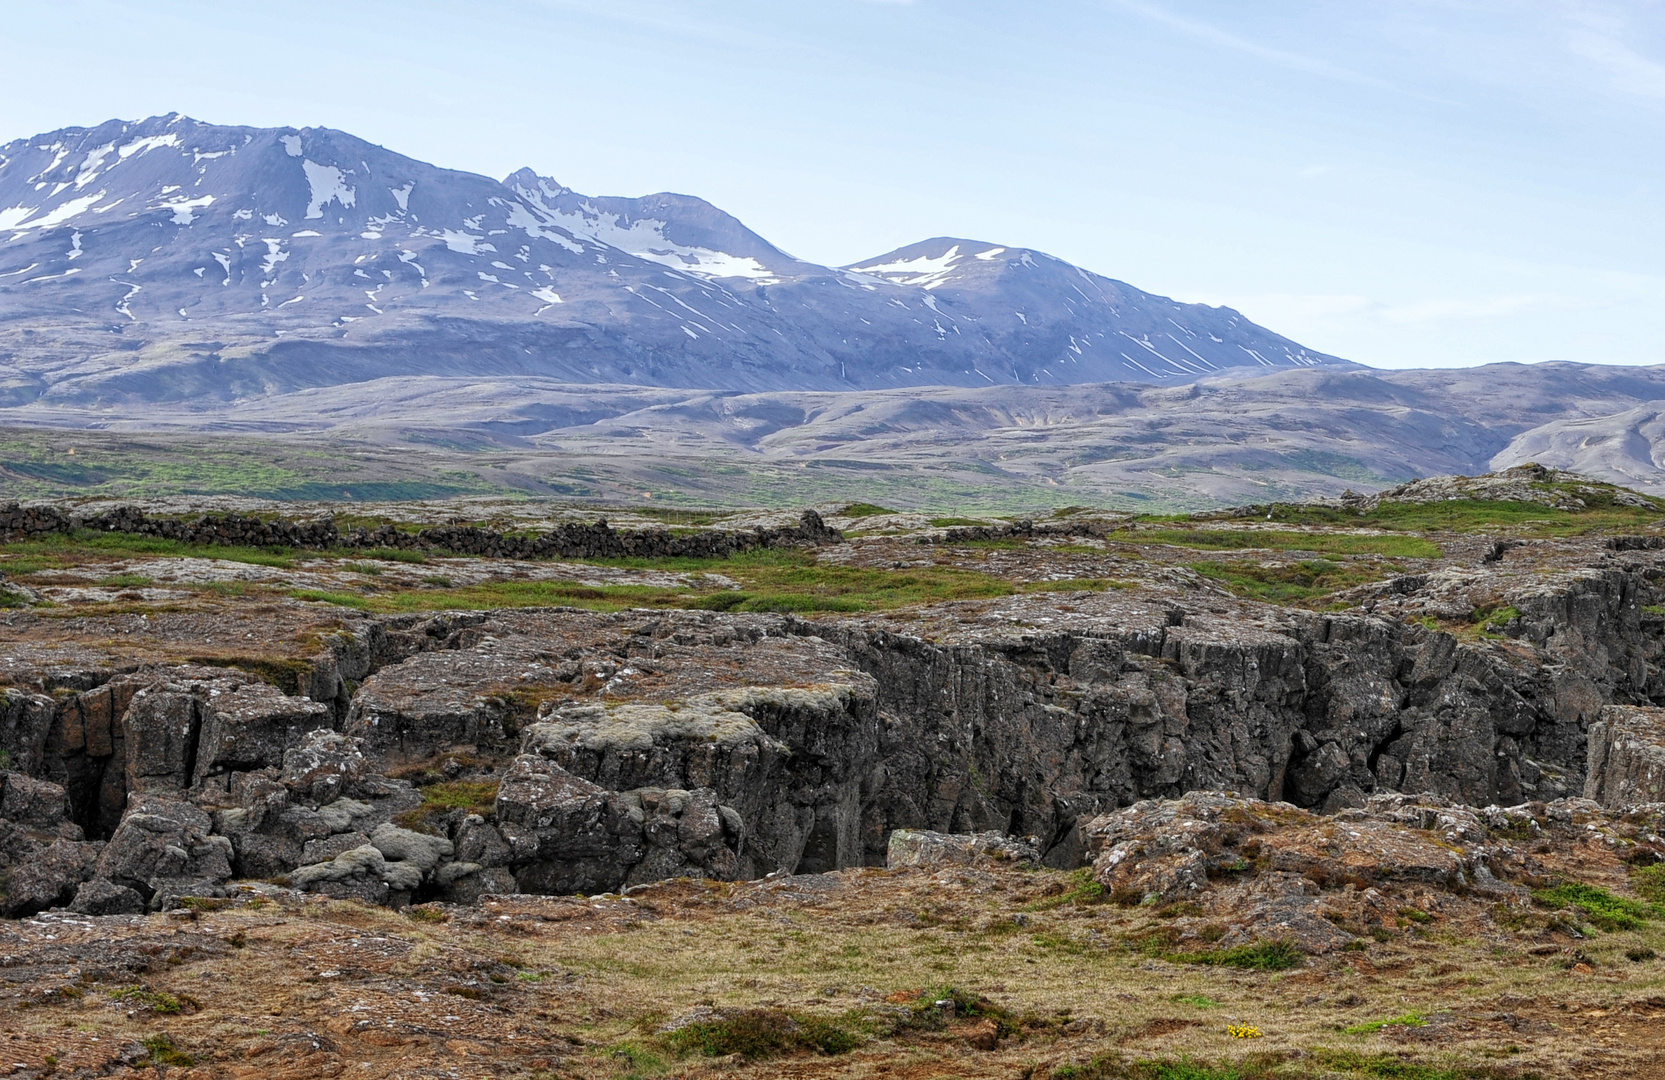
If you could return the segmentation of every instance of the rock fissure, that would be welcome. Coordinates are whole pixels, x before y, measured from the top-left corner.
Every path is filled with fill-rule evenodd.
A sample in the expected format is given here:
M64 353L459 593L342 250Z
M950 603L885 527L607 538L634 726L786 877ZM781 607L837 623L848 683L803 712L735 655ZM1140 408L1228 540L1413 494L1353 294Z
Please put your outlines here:
M488 892L606 892L679 874L732 879L885 864L897 829L1025 836L1048 866L1079 867L1094 858L1093 822L1123 807L1210 790L1334 815L1401 792L1483 807L1588 796L1604 803L1657 797L1660 752L1650 708L1665 697L1660 669L1665 623L1644 611L1657 596L1651 564L1565 570L1511 591L1502 635L1469 639L1368 610L1329 614L1271 608L1259 619L1103 594L1073 604L1066 625L981 629L960 619L945 634L881 618L545 609L348 618L292 671L291 693L238 666L155 664L80 671L44 670L0 701L0 734L11 768L0 782L7 859L35 884L4 901L11 914L72 902L82 886L99 909L158 905L191 891L212 896L237 877L283 880L298 888L381 903L471 899ZM1381 596L1406 597L1402 582L1388 581Z

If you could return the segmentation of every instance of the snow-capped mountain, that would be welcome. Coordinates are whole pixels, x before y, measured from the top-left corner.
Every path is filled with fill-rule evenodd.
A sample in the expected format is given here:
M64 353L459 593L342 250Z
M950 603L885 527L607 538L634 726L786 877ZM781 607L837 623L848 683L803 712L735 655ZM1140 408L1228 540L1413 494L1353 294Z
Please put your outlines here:
M0 403L231 399L395 375L534 375L574 381L746 390L880 388L913 385L1061 384L1118 380L1182 383L1232 367L1278 368L1342 363L1260 328L1229 309L1176 303L1025 249L957 239L932 239L846 268L831 268L795 259L701 199L665 193L638 199L585 197L525 168L502 181L427 165L335 130L213 126L178 115L60 131L0 146Z

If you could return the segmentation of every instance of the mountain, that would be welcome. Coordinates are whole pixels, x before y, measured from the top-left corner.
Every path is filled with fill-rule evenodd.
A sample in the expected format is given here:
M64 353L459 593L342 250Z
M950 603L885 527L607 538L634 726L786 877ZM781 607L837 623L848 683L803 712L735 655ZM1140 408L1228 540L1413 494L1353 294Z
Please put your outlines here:
M58 131L0 146L0 404L98 409L153 402L228 403L304 389L426 375L738 390L865 390L927 385L1057 385L1110 381L1183 383L1235 368L1352 367L1257 326L1230 309L1175 303L1031 250L955 238L932 239L847 267L826 267L794 258L701 199L668 193L636 199L583 196L525 168L501 181L428 165L332 129L218 127L177 115Z

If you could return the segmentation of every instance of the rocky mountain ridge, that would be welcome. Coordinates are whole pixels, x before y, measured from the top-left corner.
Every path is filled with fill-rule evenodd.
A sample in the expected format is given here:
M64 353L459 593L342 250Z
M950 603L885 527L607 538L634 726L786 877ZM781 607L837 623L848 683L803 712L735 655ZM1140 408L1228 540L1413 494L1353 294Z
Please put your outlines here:
M1229 309L1174 303L1026 249L952 239L926 241L847 269L818 266L788 255L697 197L663 194L634 199L588 197L523 168L504 181L433 167L331 129L259 129L209 125L176 115L60 131L0 145L0 349L8 405L36 401L99 406L162 401L229 401L392 376L534 376L576 382L761 390L1012 383L1054 385L1114 379L1179 383L1232 367L1280 368L1341 363L1256 326Z

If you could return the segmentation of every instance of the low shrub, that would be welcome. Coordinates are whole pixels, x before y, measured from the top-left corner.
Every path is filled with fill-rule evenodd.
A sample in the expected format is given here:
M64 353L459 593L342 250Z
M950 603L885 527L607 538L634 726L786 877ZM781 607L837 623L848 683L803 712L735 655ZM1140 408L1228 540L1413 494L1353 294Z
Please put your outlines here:
M179 1014L188 1006L196 1006L196 1001L187 996L183 998L169 993L152 991L139 986L132 986L119 989L110 994L111 1000L129 1003L162 1014Z
M1241 1062L1206 1063L1187 1058L1175 1059L1145 1059L1129 1061L1118 1057L1104 1056L1082 1064L1067 1064L1051 1070L1047 1075L1049 1080L1273 1080L1276 1075L1276 1061L1253 1059Z
M1648 901L1665 904L1665 863L1657 863L1649 866L1634 867L1631 872L1631 887Z
M1582 912L1591 925L1606 931L1636 930L1651 921L1665 918L1665 909L1658 905L1619 897L1600 887L1578 882L1565 882L1548 889L1535 891L1532 898L1542 906L1556 910L1572 907Z
M1032 911L1047 910L1067 905L1100 904L1111 900L1110 892L1094 879L1090 868L1081 868L1070 873L1061 892L1025 904L1025 910Z
M690 1023L665 1034L664 1041L673 1052L718 1057L737 1055L749 1061L807 1052L832 1055L849 1052L865 1042L865 1033L850 1019L831 1019L810 1014L771 1008L754 1008L715 1019Z

